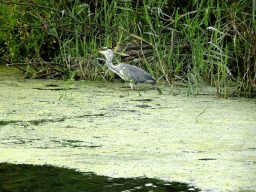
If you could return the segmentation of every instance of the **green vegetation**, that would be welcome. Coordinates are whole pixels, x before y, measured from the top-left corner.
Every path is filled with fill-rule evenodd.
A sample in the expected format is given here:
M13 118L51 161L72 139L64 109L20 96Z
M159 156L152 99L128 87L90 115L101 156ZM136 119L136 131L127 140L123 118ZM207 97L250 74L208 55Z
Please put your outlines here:
M105 192L118 192L126 190L141 191L151 191L160 192L171 191L175 192L182 191L191 191L192 188L194 192L195 191L199 191L198 189L187 185L187 184L176 182L165 182L160 180L149 178L108 178L110 177L96 175L90 172L86 173L77 172L73 169L63 168L56 167L48 165L44 165L40 166L36 165L18 164L19 165L4 163L0 163L0 191L10 192L31 191L52 191L59 191L68 192L72 191Z
M256 47L256 34L255 15L256 5L253 0L205 0L201 1L195 0L188 1L150 0L81 1L77 0L61 1L48 0L44 1L40 0L28 1L17 0L13 1L0 0L1 9L0 14L0 57L2 63L28 63L21 69L28 74L38 71L34 65L26 65L30 63L43 65L48 62L52 63L50 69L65 74L65 79L69 80L78 76L84 79L109 81L114 77L92 51L93 49L105 46L116 47L117 52L129 55L126 61L145 69L158 79L165 81L170 85L177 82L188 87L188 94L198 94L201 86L207 85L215 86L217 95L225 98L229 97L230 87L235 86L237 95L244 91L253 92L256 80L256 61L255 57ZM115 60L116 63L123 59L120 54Z

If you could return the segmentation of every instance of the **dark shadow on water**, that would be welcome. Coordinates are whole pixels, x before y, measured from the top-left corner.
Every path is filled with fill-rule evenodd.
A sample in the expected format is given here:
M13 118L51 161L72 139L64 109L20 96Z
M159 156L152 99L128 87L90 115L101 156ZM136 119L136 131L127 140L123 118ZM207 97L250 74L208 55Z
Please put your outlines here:
M66 120L67 119L81 118L88 117L100 117L106 115L102 113L99 114L87 114L75 116L69 117L58 118L52 119L42 119L27 121L23 121L19 120L15 121L0 121L0 126L2 125L15 124L19 123L20 124L27 125L27 123L29 123L33 125L39 125L43 123L54 122L62 122Z
M43 166L24 164L16 164L0 163L0 192L41 191L63 191L77 191L100 192L119 192L123 191L128 192L133 191L142 192L147 192L151 191L158 192L167 192L171 191L175 192L186 191L201 191L196 188L184 183L174 182L167 182L152 178L139 177L135 178L113 178L105 176L101 176L90 172L84 173L75 171L74 169L71 169L56 167L49 165L41 165Z

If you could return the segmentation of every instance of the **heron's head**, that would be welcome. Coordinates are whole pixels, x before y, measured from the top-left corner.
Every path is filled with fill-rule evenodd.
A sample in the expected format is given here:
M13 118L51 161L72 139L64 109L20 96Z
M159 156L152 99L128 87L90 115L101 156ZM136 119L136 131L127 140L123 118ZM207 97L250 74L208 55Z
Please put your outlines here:
M102 47L104 48L100 48L92 51L97 51L102 54L106 56L106 57L109 56L113 55L113 52L111 48L109 47Z

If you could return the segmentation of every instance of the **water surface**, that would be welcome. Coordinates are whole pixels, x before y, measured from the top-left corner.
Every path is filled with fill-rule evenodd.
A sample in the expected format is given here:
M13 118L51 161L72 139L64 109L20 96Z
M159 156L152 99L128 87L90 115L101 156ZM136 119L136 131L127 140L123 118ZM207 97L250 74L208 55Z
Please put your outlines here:
M19 76L19 72L14 71L17 75L6 73L1 66L0 80L0 162L36 164L48 164L73 168L85 172L93 172L97 174L113 177L135 177L142 176L160 179L168 181L175 181L187 183L206 191L223 191L256 190L256 101L242 98L224 99L216 99L215 90L208 87L201 90L199 95L187 97L185 89L174 87L173 89L160 83L163 94L159 95L158 91L149 85L140 86L139 92L129 90L129 85L121 81L104 83L100 82L79 81L68 84L57 80L29 80Z

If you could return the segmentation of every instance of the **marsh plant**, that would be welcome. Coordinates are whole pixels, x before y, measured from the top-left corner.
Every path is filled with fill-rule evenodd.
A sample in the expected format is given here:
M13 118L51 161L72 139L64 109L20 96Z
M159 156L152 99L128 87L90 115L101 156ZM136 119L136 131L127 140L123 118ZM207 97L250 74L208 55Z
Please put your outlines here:
M124 53L127 61L148 71L156 78L172 86L178 84L187 86L188 94L198 94L202 86L210 85L216 87L217 96L228 98L232 86L236 85L238 94L245 90L251 92L255 86L256 77L255 73L256 69L255 56L256 49L255 18L255 0L205 0L201 1L195 0L188 1L152 0L124 0L82 1L77 0L69 1L44 1L40 0L30 1L8 1L0 0L3 9L0 11L2 15L1 26L1 43L5 45L1 49L2 61L25 62L24 54L34 60L40 57L47 61L51 61L66 65L65 71L61 66L55 66L56 70L64 71L68 80L73 76L78 76L83 79L110 81L114 76L104 64L103 58L99 58L92 50L96 48L107 46L113 47L117 54L113 64L119 63L124 60ZM22 44L24 53L19 55Z

